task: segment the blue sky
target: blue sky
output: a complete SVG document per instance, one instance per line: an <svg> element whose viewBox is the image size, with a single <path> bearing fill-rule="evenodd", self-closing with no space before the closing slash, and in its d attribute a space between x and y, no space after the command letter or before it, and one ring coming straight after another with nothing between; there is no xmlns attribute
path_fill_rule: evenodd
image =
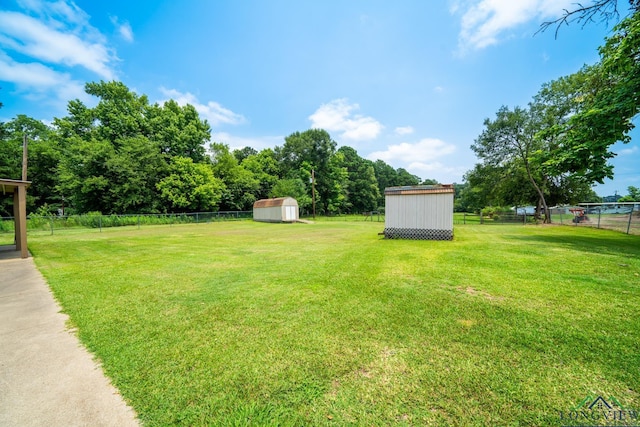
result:
<svg viewBox="0 0 640 427"><path fill-rule="evenodd" d="M227 143L232 149L247 146L259 149L283 144L285 135L315 127L326 129L338 144L354 147L363 158L382 159L396 168L403 167L424 179L431 178L444 183L462 182L462 177L477 161L469 147L482 130L483 119L494 116L501 105L525 106L545 82L564 76L598 60L597 49L614 24L575 25L562 28L556 40L553 30L535 35L541 22L559 16L563 8L573 8L574 0L444 0L440 1L314 0L216 0L140 0L82 1L2 0L0 7L0 100L4 105L0 112L2 122L22 113L47 122L66 115L66 102L77 97L90 105L95 102L83 92L84 82L116 79L156 103L170 98L194 105L212 127L212 141ZM625 194L628 186L640 186L640 133L635 132L631 144L615 146L615 180L594 187L600 195Z"/></svg>

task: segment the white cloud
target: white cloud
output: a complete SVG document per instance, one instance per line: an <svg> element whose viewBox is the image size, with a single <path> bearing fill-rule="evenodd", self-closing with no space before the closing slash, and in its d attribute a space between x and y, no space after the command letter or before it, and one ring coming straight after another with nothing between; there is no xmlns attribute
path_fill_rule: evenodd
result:
<svg viewBox="0 0 640 427"><path fill-rule="evenodd" d="M134 36L132 28L130 24L126 21L121 23L117 17L113 16L111 19L112 24L115 26L118 33L125 41L129 42L133 42Z"/></svg>
<svg viewBox="0 0 640 427"><path fill-rule="evenodd" d="M184 105L189 104L193 106L200 115L208 121L210 125L215 126L222 124L229 124L236 125L246 122L246 118L243 116L225 108L217 102L211 101L205 104L201 103L196 96L188 92L182 93L174 89L167 89L161 86L160 90L165 96L176 101L180 105Z"/></svg>
<svg viewBox="0 0 640 427"><path fill-rule="evenodd" d="M433 91L436 93L440 93L444 92L444 88L441 86L438 86L434 87Z"/></svg>
<svg viewBox="0 0 640 427"><path fill-rule="evenodd" d="M19 12L5 11L0 12L0 43L3 48L28 56L40 62L70 66L81 66L108 80L115 78L115 73L111 67L111 63L117 59L115 55L106 45L104 38L99 32L87 24L84 12L63 2L52 3L51 7L58 5L58 14L66 18L67 22L60 21L51 15L44 18L35 18ZM38 8L37 12L48 11ZM32 3L37 6L42 4L36 2Z"/></svg>
<svg viewBox="0 0 640 427"><path fill-rule="evenodd" d="M0 52L0 80L13 82L19 92L31 92L26 97L40 100L44 99L50 103L66 104L67 100L76 99L86 100L90 97L84 92L84 87L83 83L72 79L69 73L59 72L40 63L35 62L31 63L19 63L14 61L9 57ZM53 92L54 96L49 95Z"/></svg>
<svg viewBox="0 0 640 427"><path fill-rule="evenodd" d="M134 40L133 31L129 23L125 21L125 23L120 25L118 29L120 34L126 41L131 42Z"/></svg>
<svg viewBox="0 0 640 427"><path fill-rule="evenodd" d="M461 181L464 174L468 171L468 167L458 166L453 167L444 165L439 162L425 163L415 162L410 164L406 167L407 171L417 176L435 179L442 183L448 184Z"/></svg>
<svg viewBox="0 0 640 427"><path fill-rule="evenodd" d="M561 16L563 9L569 9L575 1L571 0L476 0L463 3L457 2L449 9L452 13L461 14L461 30L459 36L459 49L461 53L475 49L481 49L498 43L501 37L505 37L505 32L527 22L534 20L542 20Z"/></svg>
<svg viewBox="0 0 640 427"><path fill-rule="evenodd" d="M634 147L627 148L620 150L618 154L622 156L629 155L631 155L638 152L639 150L638 146L632 146Z"/></svg>
<svg viewBox="0 0 640 427"><path fill-rule="evenodd" d="M341 132L340 137L346 140L359 141L375 139L380 133L384 127L383 125L373 118L360 115L353 115L352 112L359 109L359 104L349 104L346 98L333 100L327 104L321 105L309 118L312 123L312 128L317 128L332 131Z"/></svg>
<svg viewBox="0 0 640 427"><path fill-rule="evenodd" d="M241 149L245 147L250 147L259 151L266 148L273 148L277 145L281 145L284 140L284 136L245 137L236 136L223 132L215 132L211 134L211 142L218 142L226 144L230 147L230 150Z"/></svg>
<svg viewBox="0 0 640 427"><path fill-rule="evenodd" d="M438 158L452 153L456 150L455 146L438 139L429 138L425 138L414 144L405 142L395 145L391 145L384 151L373 152L367 157L372 160L380 159L388 163L395 163L400 162L404 164L415 163L429 163Z"/></svg>
<svg viewBox="0 0 640 427"><path fill-rule="evenodd" d="M395 133L398 135L406 135L411 134L414 132L414 128L410 126L406 126L402 127L396 127L395 129Z"/></svg>

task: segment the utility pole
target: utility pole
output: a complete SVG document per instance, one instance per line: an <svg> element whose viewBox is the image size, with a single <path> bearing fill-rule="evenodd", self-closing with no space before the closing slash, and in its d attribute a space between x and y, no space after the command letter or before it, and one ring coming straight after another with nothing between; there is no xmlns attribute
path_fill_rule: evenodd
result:
<svg viewBox="0 0 640 427"><path fill-rule="evenodd" d="M27 180L27 168L28 150L27 146L28 142L28 138L25 132L23 139L23 149L22 170L22 174L21 178L23 182Z"/></svg>
<svg viewBox="0 0 640 427"><path fill-rule="evenodd" d="M315 174L313 168L312 170L312 178L311 176L312 184L312 198L313 216L314 221L315 219L316 214L315 203Z"/></svg>

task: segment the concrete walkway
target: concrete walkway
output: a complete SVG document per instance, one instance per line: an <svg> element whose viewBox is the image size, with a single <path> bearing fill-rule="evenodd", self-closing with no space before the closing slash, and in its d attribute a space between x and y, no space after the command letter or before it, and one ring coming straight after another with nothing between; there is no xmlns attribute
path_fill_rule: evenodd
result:
<svg viewBox="0 0 640 427"><path fill-rule="evenodd" d="M105 377L100 367L80 344L76 336L66 329L67 316L60 313L60 309L42 276L36 268L32 258L20 259L18 252L8 252L4 246L0 251L0 426L11 427L44 426L48 427L87 426L138 426L134 411L125 404L118 392Z"/></svg>

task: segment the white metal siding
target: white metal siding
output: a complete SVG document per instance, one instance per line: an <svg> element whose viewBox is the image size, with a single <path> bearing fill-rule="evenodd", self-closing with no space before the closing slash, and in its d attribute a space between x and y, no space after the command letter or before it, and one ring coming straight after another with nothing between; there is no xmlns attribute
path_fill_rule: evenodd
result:
<svg viewBox="0 0 640 427"><path fill-rule="evenodd" d="M281 212L281 206L274 206L272 207L267 207L254 209L254 220L271 221L282 221Z"/></svg>
<svg viewBox="0 0 640 427"><path fill-rule="evenodd" d="M453 230L453 194L449 193L438 193L434 194L400 195L387 195L385 198L385 228L414 229Z"/></svg>

